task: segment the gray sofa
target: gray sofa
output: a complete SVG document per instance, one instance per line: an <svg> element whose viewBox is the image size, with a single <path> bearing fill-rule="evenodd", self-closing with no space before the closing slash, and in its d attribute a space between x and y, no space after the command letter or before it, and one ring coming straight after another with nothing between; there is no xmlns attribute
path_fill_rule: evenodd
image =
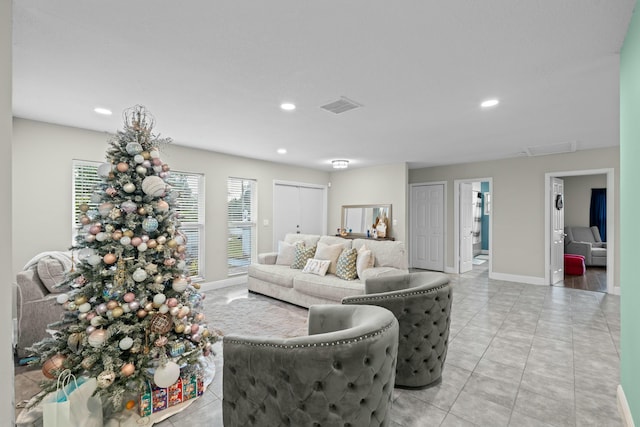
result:
<svg viewBox="0 0 640 427"><path fill-rule="evenodd" d="M253 292L262 294L298 305L306 307L316 304L325 304L330 303L339 304L344 297L364 294L364 281L368 278L408 273L407 255L403 242L387 240L363 239L346 239L334 236L327 236L296 234L285 235L285 242L291 244L302 241L308 248L321 242L330 245L341 244L346 248L354 248L358 250L364 245L373 252L374 266L364 270L361 277L351 280L344 280L333 274L328 273L324 276L320 276L303 272L299 269L294 269L287 265L277 265L278 252L259 254L258 262L249 266L248 275L248 289Z"/></svg>
<svg viewBox="0 0 640 427"><path fill-rule="evenodd" d="M572 254L581 255L585 257L585 266L602 266L606 267L607 263L607 244L601 240L599 229L595 226L588 227L584 226L567 226L565 229L565 253Z"/></svg>
<svg viewBox="0 0 640 427"><path fill-rule="evenodd" d="M226 427L257 425L264 426L389 426L398 343L398 323L392 313L382 308L372 306L320 305L309 307L308 335L292 338L258 337L227 335L223 341L224 356L223 377L223 422Z"/></svg>
<svg viewBox="0 0 640 427"><path fill-rule="evenodd" d="M398 320L400 329L399 336L398 359L395 386L410 388L422 388L438 383L441 378L447 354L451 317L452 291L447 274L433 272L423 272L396 276L372 278L365 281L366 295L347 297L342 300L342 304L376 305L390 310Z"/></svg>
<svg viewBox="0 0 640 427"><path fill-rule="evenodd" d="M45 252L38 255L28 262L16 277L17 284L16 307L18 330L16 350L17 357L24 357L28 355L26 348L48 336L47 325L61 320L64 310L62 305L56 302L57 295L65 290L55 286L64 281L66 272L71 269L72 261L68 252Z"/></svg>

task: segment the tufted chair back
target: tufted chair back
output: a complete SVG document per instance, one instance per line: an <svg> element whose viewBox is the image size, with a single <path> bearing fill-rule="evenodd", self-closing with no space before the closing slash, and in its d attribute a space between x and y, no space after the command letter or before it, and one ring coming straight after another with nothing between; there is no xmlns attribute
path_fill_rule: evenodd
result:
<svg viewBox="0 0 640 427"><path fill-rule="evenodd" d="M393 313L399 322L399 343L395 385L400 387L419 388L431 385L440 380L447 353L451 317L452 291L446 274L431 272L424 272L365 279L365 295L347 297L342 300L342 304L367 304L385 307Z"/></svg>
<svg viewBox="0 0 640 427"><path fill-rule="evenodd" d="M244 426L389 426L390 413L395 375L398 339L398 323L392 313L379 307L368 306L317 305L309 309L309 335L295 338L253 337L229 334L223 338L224 361L223 370L223 418L225 427Z"/></svg>

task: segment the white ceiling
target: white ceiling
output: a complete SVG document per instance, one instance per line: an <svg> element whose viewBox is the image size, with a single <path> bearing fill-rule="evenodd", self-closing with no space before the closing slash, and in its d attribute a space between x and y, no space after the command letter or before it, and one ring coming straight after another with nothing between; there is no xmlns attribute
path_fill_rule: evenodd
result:
<svg viewBox="0 0 640 427"><path fill-rule="evenodd" d="M268 1L156 0L14 0L13 107L15 116L113 133L122 126L120 111L136 104L143 104L156 116L156 130L181 145L328 170L330 159L347 158L353 167L402 162L417 167L519 156L527 147L577 141L578 150L619 145L619 54L636 0L411 0L399 2L376 0L325 1L276 0ZM363 104L362 108L335 115L318 107L344 96ZM482 111L478 103L493 96L501 99L498 107ZM92 111L97 105L114 110L112 117L99 116ZM279 103L291 100L299 107L293 112L281 111ZM289 150L285 156L275 153L280 146Z"/></svg>

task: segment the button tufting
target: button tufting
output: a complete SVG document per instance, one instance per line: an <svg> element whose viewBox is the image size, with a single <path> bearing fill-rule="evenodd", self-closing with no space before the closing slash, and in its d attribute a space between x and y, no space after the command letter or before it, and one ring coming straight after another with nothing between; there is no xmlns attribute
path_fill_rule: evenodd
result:
<svg viewBox="0 0 640 427"><path fill-rule="evenodd" d="M316 381L313 386L313 387L315 391L319 391L323 390L323 383L320 381Z"/></svg>
<svg viewBox="0 0 640 427"><path fill-rule="evenodd" d="M337 370L341 370L342 369L342 365L340 361L334 361L333 364L333 368Z"/></svg>

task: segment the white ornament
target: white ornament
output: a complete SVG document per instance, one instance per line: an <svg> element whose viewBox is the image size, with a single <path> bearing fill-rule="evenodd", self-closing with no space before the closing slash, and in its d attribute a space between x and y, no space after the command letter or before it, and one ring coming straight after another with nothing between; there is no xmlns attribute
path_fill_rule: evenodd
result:
<svg viewBox="0 0 640 427"><path fill-rule="evenodd" d="M145 175L147 173L147 169L144 167L140 165L136 167L136 172L141 175Z"/></svg>
<svg viewBox="0 0 640 427"><path fill-rule="evenodd" d="M142 189L144 193L153 197L159 197L164 195L167 187L167 185L160 177L156 176L149 176L143 179L142 185Z"/></svg>
<svg viewBox="0 0 640 427"><path fill-rule="evenodd" d="M96 266L102 262L102 258L98 255L96 254L94 254L87 257L87 261L90 265L95 266Z"/></svg>
<svg viewBox="0 0 640 427"><path fill-rule="evenodd" d="M150 151L150 157L154 159L161 157L159 151L155 150L151 150L153 151Z"/></svg>
<svg viewBox="0 0 640 427"><path fill-rule="evenodd" d="M113 170L113 165L109 163L102 163L98 168L97 170L97 174L102 177L108 177L109 175Z"/></svg>
<svg viewBox="0 0 640 427"><path fill-rule="evenodd" d="M92 347L97 348L101 347L105 342L107 338L107 334L106 330L102 329L96 329L95 331L90 334L88 338L88 342Z"/></svg>
<svg viewBox="0 0 640 427"><path fill-rule="evenodd" d="M178 262L176 266L178 270L185 270L186 266L186 262L183 260L182 260Z"/></svg>
<svg viewBox="0 0 640 427"><path fill-rule="evenodd" d="M174 279L172 285L172 289L177 292L184 292L188 286L188 284L187 280L183 277L179 277Z"/></svg>
<svg viewBox="0 0 640 427"><path fill-rule="evenodd" d="M132 193L136 191L136 189L135 184L131 183L127 183L123 185L123 190L128 193Z"/></svg>
<svg viewBox="0 0 640 427"><path fill-rule="evenodd" d="M125 350L126 350L130 349L133 345L133 340L132 338L127 336L127 337L122 338L119 342L119 345L120 349Z"/></svg>
<svg viewBox="0 0 640 427"><path fill-rule="evenodd" d="M180 375L180 369L179 365L172 361L168 361L165 366L161 366L157 367L154 376L154 382L157 386L162 388L166 388L174 384L178 379Z"/></svg>
<svg viewBox="0 0 640 427"><path fill-rule="evenodd" d="M134 156L134 161L138 164L140 164L144 162L144 157L142 155L138 154Z"/></svg>
<svg viewBox="0 0 640 427"><path fill-rule="evenodd" d="M91 248L83 248L79 250L77 255L79 261L83 261L84 260L91 255L95 254L95 250Z"/></svg>
<svg viewBox="0 0 640 427"><path fill-rule="evenodd" d="M140 243L137 247L137 249L139 252L143 252L147 250L148 248L147 244L143 242L144 243Z"/></svg>
<svg viewBox="0 0 640 427"><path fill-rule="evenodd" d="M91 309L91 304L87 302L82 304L78 307L78 310L82 313L86 313L90 311Z"/></svg>
<svg viewBox="0 0 640 427"><path fill-rule="evenodd" d="M169 311L169 307L165 304L161 304L158 310L158 311L163 314L165 314Z"/></svg>
<svg viewBox="0 0 640 427"><path fill-rule="evenodd" d="M65 293L58 295L56 298L57 303L62 304L63 304L69 300L69 298L68 294Z"/></svg>
<svg viewBox="0 0 640 427"><path fill-rule="evenodd" d="M140 282L144 281L147 277L147 273L143 269L139 268L133 272L132 276L135 282Z"/></svg>
<svg viewBox="0 0 640 427"><path fill-rule="evenodd" d="M121 245L126 246L130 244L131 242L131 238L127 236L123 236L122 238L121 236L120 243Z"/></svg>
<svg viewBox="0 0 640 427"><path fill-rule="evenodd" d="M163 304L166 300L166 296L163 294L162 293L154 295L153 300L154 305L159 306Z"/></svg>
<svg viewBox="0 0 640 427"><path fill-rule="evenodd" d="M143 149L142 145L136 142L131 142L126 145L126 150L128 154L132 155L136 155L142 152L144 150Z"/></svg>
<svg viewBox="0 0 640 427"><path fill-rule="evenodd" d="M100 242L107 240L107 233L103 232L99 232L96 236L96 240Z"/></svg>
<svg viewBox="0 0 640 427"><path fill-rule="evenodd" d="M100 316L94 316L90 321L91 325L95 327L99 326L103 323L104 319Z"/></svg>

